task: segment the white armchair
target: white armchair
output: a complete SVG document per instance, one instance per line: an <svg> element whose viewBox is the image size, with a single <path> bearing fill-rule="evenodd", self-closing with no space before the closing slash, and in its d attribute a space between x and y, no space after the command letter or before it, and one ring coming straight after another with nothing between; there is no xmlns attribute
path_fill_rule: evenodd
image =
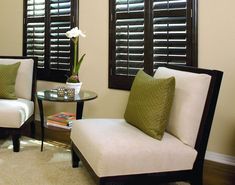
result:
<svg viewBox="0 0 235 185"><path fill-rule="evenodd" d="M0 56L0 65L7 65L14 64L20 61L20 65L17 72L15 83L15 93L16 99L11 99L0 97L0 131L9 133L12 137L13 143L13 151L17 153L20 149L20 143L19 139L21 134L21 130L29 124L27 123L31 124L32 134L34 134L35 127L34 124L34 95L36 88L36 70L37 60L36 58L4 56L4 57Z"/></svg>
<svg viewBox="0 0 235 185"><path fill-rule="evenodd" d="M74 121L71 133L72 147L72 163L73 167L78 167L78 162L81 160L94 177L98 184L113 184L117 183L124 184L156 184L161 182L184 181L188 181L194 185L202 185L202 175L204 158L211 126L213 119L215 109L223 73L221 71L166 65L159 66L154 76L156 78L167 78L174 75L176 84L175 90L175 94L167 128L161 141L153 138L143 132L125 121L125 119L83 119Z"/></svg>

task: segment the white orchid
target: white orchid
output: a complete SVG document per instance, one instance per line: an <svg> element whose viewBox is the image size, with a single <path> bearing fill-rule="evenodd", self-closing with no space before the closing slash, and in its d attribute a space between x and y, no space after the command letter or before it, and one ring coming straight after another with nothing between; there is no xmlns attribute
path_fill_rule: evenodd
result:
<svg viewBox="0 0 235 185"><path fill-rule="evenodd" d="M79 36L86 37L86 36L82 31L77 28L79 27L74 27L76 28L73 28L65 33L66 36L71 39L74 43L74 62L73 67L72 76L69 77L67 81L72 82L76 82L78 81L79 83L78 73L80 68L81 62L82 64L83 59L85 56L85 54L84 53L80 60L78 60L78 40Z"/></svg>
<svg viewBox="0 0 235 185"><path fill-rule="evenodd" d="M74 27L76 28L73 28L65 33L67 37L71 39L73 38L80 37L78 36L86 37L86 36L82 31L77 28L79 27Z"/></svg>

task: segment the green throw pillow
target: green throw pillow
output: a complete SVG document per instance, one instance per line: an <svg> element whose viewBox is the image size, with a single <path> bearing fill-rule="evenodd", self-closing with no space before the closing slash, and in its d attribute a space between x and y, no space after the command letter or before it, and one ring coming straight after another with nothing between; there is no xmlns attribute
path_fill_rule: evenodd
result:
<svg viewBox="0 0 235 185"><path fill-rule="evenodd" d="M0 98L7 99L16 99L15 92L15 83L18 69L20 65L20 62L15 63L10 65L6 65L0 64Z"/></svg>
<svg viewBox="0 0 235 185"><path fill-rule="evenodd" d="M173 100L175 88L175 78L171 77L166 79L157 79L150 76L143 71L141 69L137 74L132 85L124 117L127 122L141 130L145 133L154 138L161 140L167 125L168 120Z"/></svg>

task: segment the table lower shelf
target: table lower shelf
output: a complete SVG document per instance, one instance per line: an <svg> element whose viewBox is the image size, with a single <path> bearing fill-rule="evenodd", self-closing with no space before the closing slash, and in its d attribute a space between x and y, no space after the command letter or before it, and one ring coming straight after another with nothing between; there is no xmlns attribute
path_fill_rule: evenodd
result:
<svg viewBox="0 0 235 185"><path fill-rule="evenodd" d="M70 131L71 129L71 127L62 128L62 127L52 125L48 125L46 121L44 124L44 126L45 128L50 129L57 131Z"/></svg>
<svg viewBox="0 0 235 185"><path fill-rule="evenodd" d="M66 144L70 145L71 141L70 140L70 130L63 129L51 127L50 128L46 126L44 128L44 140L50 140ZM41 140L41 123L38 121L36 121L36 130L35 137L40 140Z"/></svg>

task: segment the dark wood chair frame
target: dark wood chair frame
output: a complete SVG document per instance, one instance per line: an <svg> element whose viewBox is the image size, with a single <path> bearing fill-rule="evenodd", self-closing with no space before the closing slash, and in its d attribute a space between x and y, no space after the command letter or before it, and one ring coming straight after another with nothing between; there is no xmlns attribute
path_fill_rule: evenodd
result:
<svg viewBox="0 0 235 185"><path fill-rule="evenodd" d="M161 183L183 181L188 181L192 185L202 185L203 183L202 179L203 175L203 167L204 159L208 141L210 131L213 120L215 110L218 96L223 74L223 72L216 70L210 70L192 67L176 66L165 64L160 65L161 66L166 67L172 69L191 72L196 73L202 73L207 74L211 76L211 80L203 113L198 134L196 139L195 150L197 150L198 154L194 163L192 170L173 171L165 172L151 173L131 175L126 175L102 177L98 177L88 163L77 147L72 142L72 152L71 150L72 158L72 167L78 167L79 160L81 160L90 173L94 178L97 184L104 185L111 185L118 184L122 185L127 184L135 185L140 184L145 185Z"/></svg>
<svg viewBox="0 0 235 185"><path fill-rule="evenodd" d="M22 131L27 128L30 123L31 133L30 132L31 137L34 137L35 135L35 122L34 124L35 119L35 115L33 112L33 115L28 118L20 128L10 128L0 127L0 132L4 132L4 134L8 135L9 133L12 137L13 145L13 151L15 152L19 152L20 150L20 139L19 141ZM33 71L32 90L31 97L31 101L35 102L36 83L36 75L38 58L37 57L33 57L15 56L0 56L0 59L33 59L34 63Z"/></svg>

